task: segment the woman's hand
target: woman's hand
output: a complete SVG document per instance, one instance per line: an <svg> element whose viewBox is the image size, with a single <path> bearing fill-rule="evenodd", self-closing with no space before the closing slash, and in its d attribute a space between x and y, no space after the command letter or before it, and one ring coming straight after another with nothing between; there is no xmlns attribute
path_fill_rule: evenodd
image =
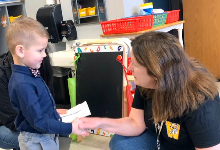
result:
<svg viewBox="0 0 220 150"><path fill-rule="evenodd" d="M83 123L79 124L79 129L85 130L88 129L95 129L100 128L100 118L94 117L87 117L83 118L80 118L80 121Z"/></svg>
<svg viewBox="0 0 220 150"><path fill-rule="evenodd" d="M82 122L78 117L74 119L72 123L72 133L83 136L84 137L89 135L88 131L86 130L88 129L81 129L79 128L79 124L82 124Z"/></svg>
<svg viewBox="0 0 220 150"><path fill-rule="evenodd" d="M120 118L116 119L108 118L90 117L80 118L81 123L79 125L79 129L83 130L92 129L96 129L100 128L106 131L121 135L126 136L137 136L144 132L146 128L146 126L144 120L144 111L140 109L138 109L132 108L129 117Z"/></svg>

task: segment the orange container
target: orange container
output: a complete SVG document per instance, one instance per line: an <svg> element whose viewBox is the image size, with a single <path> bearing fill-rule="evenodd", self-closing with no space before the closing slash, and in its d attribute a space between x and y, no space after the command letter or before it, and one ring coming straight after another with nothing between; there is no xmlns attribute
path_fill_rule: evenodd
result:
<svg viewBox="0 0 220 150"><path fill-rule="evenodd" d="M96 7L89 7L86 9L87 15L87 16L96 15Z"/></svg>
<svg viewBox="0 0 220 150"><path fill-rule="evenodd" d="M126 18L114 20L109 21L101 22L100 23L102 27L103 34L108 34L123 33L127 33L141 31L146 30L152 28L153 24L153 15L146 15L142 16L134 17L130 18Z"/></svg>
<svg viewBox="0 0 220 150"><path fill-rule="evenodd" d="M166 24L178 21L179 19L179 14L180 10L173 10L171 11L166 11L167 13L167 17Z"/></svg>

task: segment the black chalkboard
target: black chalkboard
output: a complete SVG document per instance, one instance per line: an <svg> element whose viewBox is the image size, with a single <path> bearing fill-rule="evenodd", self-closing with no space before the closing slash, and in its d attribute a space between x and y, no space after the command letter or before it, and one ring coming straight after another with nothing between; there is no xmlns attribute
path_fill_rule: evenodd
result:
<svg viewBox="0 0 220 150"><path fill-rule="evenodd" d="M123 70L122 66L116 59L118 55L123 55L123 52L96 52L94 53L80 53L80 57L77 62L76 81L76 103L79 104L87 100L87 102L91 111L91 117L101 117L118 118L122 118L122 104L123 82Z"/></svg>

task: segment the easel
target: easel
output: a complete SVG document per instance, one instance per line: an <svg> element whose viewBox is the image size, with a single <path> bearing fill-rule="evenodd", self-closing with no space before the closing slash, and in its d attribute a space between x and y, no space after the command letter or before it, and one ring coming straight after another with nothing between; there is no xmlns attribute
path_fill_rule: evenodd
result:
<svg viewBox="0 0 220 150"><path fill-rule="evenodd" d="M72 49L74 49L77 53L77 50L75 50L79 47L86 46L95 46L112 45L116 44L122 46L123 52L123 63L127 68L127 58L128 50L129 52L131 48L130 45L130 40L126 39L102 39L98 40L82 40L74 41L73 46L72 44ZM126 92L126 83L124 71L122 71L123 76L122 79L123 83L122 81L122 117L127 117L128 115L127 101ZM77 139L78 142L82 141L83 138L80 136L78 136ZM115 56L115 60L116 62L116 58ZM120 63L119 65L121 65ZM121 68L122 70L122 67Z"/></svg>

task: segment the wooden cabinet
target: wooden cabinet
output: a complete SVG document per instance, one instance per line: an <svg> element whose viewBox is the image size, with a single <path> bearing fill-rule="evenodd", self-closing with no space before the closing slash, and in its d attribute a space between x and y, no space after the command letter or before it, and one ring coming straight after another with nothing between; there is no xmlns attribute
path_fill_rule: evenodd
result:
<svg viewBox="0 0 220 150"><path fill-rule="evenodd" d="M220 0L214 0L210 1L204 0L183 0L183 16L185 21L184 26L185 49L188 55L195 58L201 62L217 79L220 79L220 10Z"/></svg>
<svg viewBox="0 0 220 150"><path fill-rule="evenodd" d="M21 15L26 16L26 12L25 10L24 3L22 2L15 2L13 3L0 3L0 16L1 20L0 29L0 54L2 54L8 51L7 45L6 41L5 36L6 31L10 23L9 18L11 16L15 16L13 17Z"/></svg>

